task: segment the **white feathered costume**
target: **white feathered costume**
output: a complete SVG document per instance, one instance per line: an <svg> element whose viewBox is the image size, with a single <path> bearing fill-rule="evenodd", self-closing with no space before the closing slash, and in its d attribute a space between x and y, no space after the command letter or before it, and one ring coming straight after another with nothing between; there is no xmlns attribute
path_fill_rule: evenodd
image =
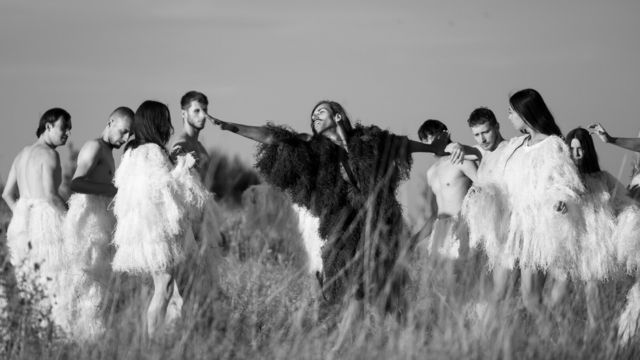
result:
<svg viewBox="0 0 640 360"><path fill-rule="evenodd" d="M104 196L77 193L72 195L68 201L69 207L64 223L64 231L65 247L69 257L69 266L66 278L67 297L65 304L69 313L69 330L75 339L95 339L105 331L100 309L111 274L111 261L113 253L111 243L116 221L114 214L109 208L112 198Z"/></svg>
<svg viewBox="0 0 640 360"><path fill-rule="evenodd" d="M168 271L173 268L185 258L185 250L194 244L184 244L185 232L190 225L188 221L192 215L201 211L209 195L201 184L186 180L190 170L194 163L193 157L189 155L180 157L174 169L165 150L156 144L148 143L126 151L114 177L114 184L119 189L114 199L114 211L117 221L113 242L117 248L112 264L114 270L136 273L151 273Z"/></svg>
<svg viewBox="0 0 640 360"><path fill-rule="evenodd" d="M15 269L18 287L21 297L31 299L36 313L46 315L50 314L53 321L56 325L64 327L65 323L65 313L61 308L59 299L60 291L60 278L61 270L67 261L64 254L62 235L62 225L65 210L61 203L45 199L37 199L19 198L13 211L13 215L7 231L7 244L9 249L11 262ZM49 323L49 317L35 320L41 324Z"/></svg>
<svg viewBox="0 0 640 360"><path fill-rule="evenodd" d="M467 218L473 243L481 242L488 254L490 264L512 268L517 260L521 268L548 271L560 276L574 272L579 249L578 238L584 230L584 223L578 205L580 196L585 190L575 166L570 157L568 148L558 136L549 136L537 144L527 145L527 137L519 137L511 140L507 150L502 153L503 158L499 163L504 164L504 172L501 180L496 177L491 181L475 185L465 202L463 212ZM556 212L556 206L561 202L567 205L567 213Z"/></svg>

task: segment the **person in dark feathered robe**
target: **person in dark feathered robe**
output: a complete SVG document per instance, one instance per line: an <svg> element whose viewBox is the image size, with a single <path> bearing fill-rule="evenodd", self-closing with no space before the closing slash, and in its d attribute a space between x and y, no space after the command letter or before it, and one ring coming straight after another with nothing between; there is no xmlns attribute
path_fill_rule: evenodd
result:
<svg viewBox="0 0 640 360"><path fill-rule="evenodd" d="M256 158L256 167L268 183L288 193L294 203L306 208L320 219L319 234L326 242L322 250L323 272L321 279L324 298L331 304L336 304L349 294L381 306L387 311L393 311L401 305L403 285L406 281L406 272L398 261L404 247L402 211L396 195L400 181L408 179L412 163L411 152L443 152L445 144L443 138L430 145L410 140L406 137L395 135L376 126L352 125L343 107L334 101L321 101L313 109L311 116L312 135L296 132L286 127L271 125L256 127L226 122L210 117L221 128L260 142Z"/></svg>

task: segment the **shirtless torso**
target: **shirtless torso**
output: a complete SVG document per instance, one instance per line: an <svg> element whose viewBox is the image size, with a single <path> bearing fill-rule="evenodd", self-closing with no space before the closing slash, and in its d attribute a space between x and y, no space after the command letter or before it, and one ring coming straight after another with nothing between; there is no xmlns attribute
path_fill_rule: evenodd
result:
<svg viewBox="0 0 640 360"><path fill-rule="evenodd" d="M192 137L183 132L179 135L177 137L171 148L171 156L174 161L181 154L191 153L194 157L196 161L194 167L197 171L201 181L204 181L210 160L210 156L202 144L198 141L197 137Z"/></svg>
<svg viewBox="0 0 640 360"><path fill-rule="evenodd" d="M115 170L115 163L111 146L101 139L97 139L91 140L84 144L79 153L78 157L77 166L71 186L72 190L76 192L89 194L102 195L113 197L116 193L116 189L112 183Z"/></svg>
<svg viewBox="0 0 640 360"><path fill-rule="evenodd" d="M463 200L467 192L476 176L476 166L474 162L466 160L459 164L451 164L449 156L437 157L436 162L431 166L427 172L427 182L435 196L435 201L437 205L437 214L441 215L456 216L460 211Z"/></svg>

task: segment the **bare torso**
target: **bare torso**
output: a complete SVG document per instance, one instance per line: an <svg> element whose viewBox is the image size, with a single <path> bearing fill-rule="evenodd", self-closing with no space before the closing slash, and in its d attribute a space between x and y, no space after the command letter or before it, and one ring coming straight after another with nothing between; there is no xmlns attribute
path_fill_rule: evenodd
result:
<svg viewBox="0 0 640 360"><path fill-rule="evenodd" d="M501 163L502 159L501 159L506 146L510 142L506 141L503 141L492 151L481 150L483 156L481 162L478 166L477 177L480 182L495 180L497 178L501 177L504 170L504 163Z"/></svg>
<svg viewBox="0 0 640 360"><path fill-rule="evenodd" d="M431 166L427 172L427 180L429 185L435 196L438 210L438 216L443 215L456 216L460 211L463 200L472 183L472 181L463 170L463 166L475 170L475 165L470 161L464 161L463 165L455 164L451 164L448 156L437 158L436 162Z"/></svg>
<svg viewBox="0 0 640 360"><path fill-rule="evenodd" d="M18 154L14 161L14 168L18 190L21 198L37 198L54 199L59 198L58 192L61 182L61 167L59 155L55 150L43 144L37 143L26 147Z"/></svg>
<svg viewBox="0 0 640 360"><path fill-rule="evenodd" d="M195 167L202 181L204 181L210 160L210 156L202 144L194 138L185 135L187 134L181 133L176 139L171 149L171 155L173 159L182 154L191 153L194 157L196 161Z"/></svg>

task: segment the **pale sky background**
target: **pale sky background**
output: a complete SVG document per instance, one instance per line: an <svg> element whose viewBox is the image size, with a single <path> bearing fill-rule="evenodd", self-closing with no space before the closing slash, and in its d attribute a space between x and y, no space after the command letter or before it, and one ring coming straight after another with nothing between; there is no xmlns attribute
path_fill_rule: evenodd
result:
<svg viewBox="0 0 640 360"><path fill-rule="evenodd" d="M529 86L541 92L564 133L577 126L599 121L615 136L637 136L640 126L640 1L557 0L553 1L376 1L239 1L153 1L149 0L109 1L64 0L48 1L2 0L0 7L0 105L3 126L0 137L0 174L4 182L13 158L21 147L34 141L38 119L47 108L59 106L71 112L73 125L71 141L77 146L100 134L111 111L122 104L135 109L145 99L156 99L169 105L177 131L181 128L178 100L183 93L194 88L210 96L210 113L227 120L261 125L270 120L308 132L310 107L325 97L342 103L353 120L380 126L416 139L416 130L425 119L436 118L448 124L455 140L473 143L466 121L472 109L486 105L495 111L506 137L516 135L506 116L508 94ZM253 142L209 126L200 134L205 146L216 146L253 164ZM602 166L627 183L632 156L629 152L596 141ZM416 154L412 180L402 189L401 198L405 204L421 186L432 156Z"/></svg>

